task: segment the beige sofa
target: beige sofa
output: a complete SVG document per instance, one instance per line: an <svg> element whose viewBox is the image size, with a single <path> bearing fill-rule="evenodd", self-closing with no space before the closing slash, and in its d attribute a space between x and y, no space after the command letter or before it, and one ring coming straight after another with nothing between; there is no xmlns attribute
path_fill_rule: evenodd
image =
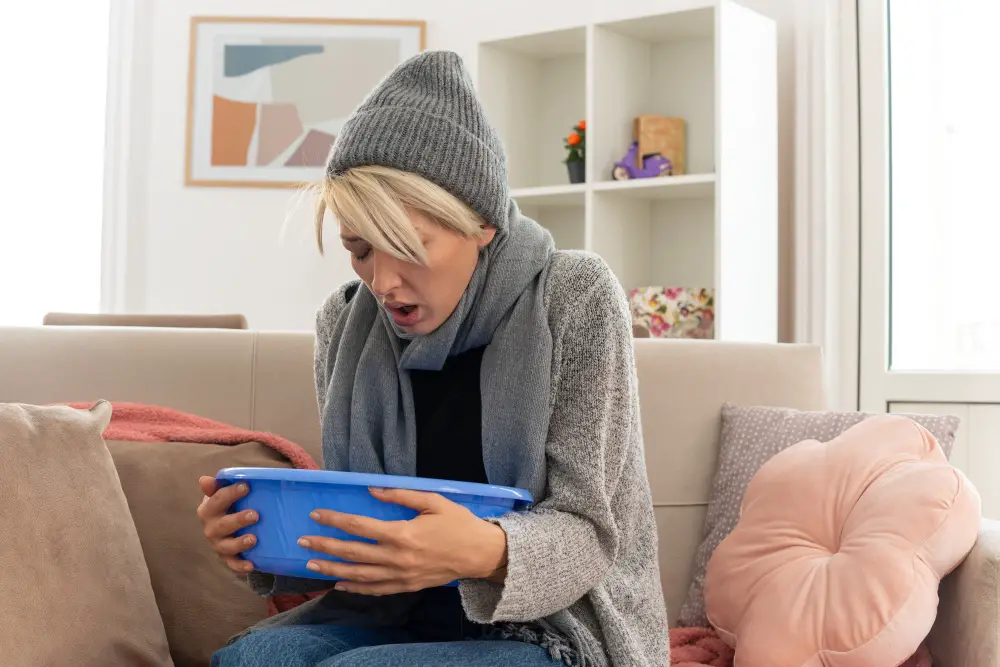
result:
<svg viewBox="0 0 1000 667"><path fill-rule="evenodd" d="M42 403L104 399L164 405L247 428L274 432L301 444L318 459L321 451L312 375L313 340L311 334L150 328L38 327L0 330L0 402ZM688 588L693 553L700 539L715 466L722 402L822 410L825 404L820 351L812 347L674 341L636 340L645 445L659 530L660 564L667 608L675 615ZM978 545L962 567L943 583L938 622L931 639L937 667L1000 667L997 650L1000 620L1000 525L985 523Z"/></svg>

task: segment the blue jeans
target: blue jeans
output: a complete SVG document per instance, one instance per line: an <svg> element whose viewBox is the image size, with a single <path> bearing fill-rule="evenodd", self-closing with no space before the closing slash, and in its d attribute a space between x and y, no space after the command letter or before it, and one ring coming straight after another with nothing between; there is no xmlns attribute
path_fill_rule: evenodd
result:
<svg viewBox="0 0 1000 667"><path fill-rule="evenodd" d="M466 620L455 589L429 592L429 599L404 627L365 628L328 625L304 625L280 627L255 631L216 653L212 658L211 667L554 667L560 663L552 659L547 650L535 645L517 641L484 639L484 629Z"/></svg>

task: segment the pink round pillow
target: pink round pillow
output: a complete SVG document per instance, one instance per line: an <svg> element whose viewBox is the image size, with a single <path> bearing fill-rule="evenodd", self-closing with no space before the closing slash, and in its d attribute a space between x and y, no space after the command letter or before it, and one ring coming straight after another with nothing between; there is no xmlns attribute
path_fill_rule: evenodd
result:
<svg viewBox="0 0 1000 667"><path fill-rule="evenodd" d="M736 667L896 667L912 655L931 629L936 616L939 581L962 561L977 540L980 518L980 498L964 474L950 466L933 436L910 419L883 415L862 422L828 443L807 440L777 454L758 471L747 488L738 525L711 557L706 573L705 596L708 618L726 642L735 648Z"/></svg>

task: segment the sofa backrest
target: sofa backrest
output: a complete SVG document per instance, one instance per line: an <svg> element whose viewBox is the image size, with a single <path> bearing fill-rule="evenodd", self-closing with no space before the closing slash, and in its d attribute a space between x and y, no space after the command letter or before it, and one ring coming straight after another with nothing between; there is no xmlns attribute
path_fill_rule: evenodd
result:
<svg viewBox="0 0 1000 667"><path fill-rule="evenodd" d="M47 403L103 399L164 405L246 428L274 432L299 443L319 460L321 449L313 381L312 334L219 330L107 327L37 327L33 328L0 328L0 402ZM700 540L716 462L722 403L822 409L825 402L819 349L808 346L741 344L700 341L671 341L644 339L635 341L646 457L659 529L660 567L669 612L676 615L689 584L694 551Z"/></svg>
<svg viewBox="0 0 1000 667"><path fill-rule="evenodd" d="M319 460L321 448L313 375L313 336L306 333L263 333L239 330L113 327L46 327L0 328L0 402L47 403L103 399L162 405L245 428L274 432L300 444Z"/></svg>
<svg viewBox="0 0 1000 667"><path fill-rule="evenodd" d="M231 329L248 329L248 322L243 314L125 314L50 312L43 317L42 325L51 326L117 326L140 327L194 328Z"/></svg>
<svg viewBox="0 0 1000 667"><path fill-rule="evenodd" d="M821 352L814 346L728 343L723 342L642 339L635 341L645 453L658 528L661 581L671 620L681 608L691 580L695 552L701 539L717 459L723 402L814 410L826 407Z"/></svg>

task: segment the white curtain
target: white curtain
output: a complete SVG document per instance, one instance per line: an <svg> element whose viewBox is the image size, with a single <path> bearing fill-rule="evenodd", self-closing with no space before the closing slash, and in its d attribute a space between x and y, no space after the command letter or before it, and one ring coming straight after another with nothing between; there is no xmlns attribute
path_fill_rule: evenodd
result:
<svg viewBox="0 0 1000 667"><path fill-rule="evenodd" d="M100 302L102 209L110 8L110 0L60 0L56 2L12 2L5 5L0 26L0 200L0 325L39 325L45 312L58 310L96 312Z"/></svg>

